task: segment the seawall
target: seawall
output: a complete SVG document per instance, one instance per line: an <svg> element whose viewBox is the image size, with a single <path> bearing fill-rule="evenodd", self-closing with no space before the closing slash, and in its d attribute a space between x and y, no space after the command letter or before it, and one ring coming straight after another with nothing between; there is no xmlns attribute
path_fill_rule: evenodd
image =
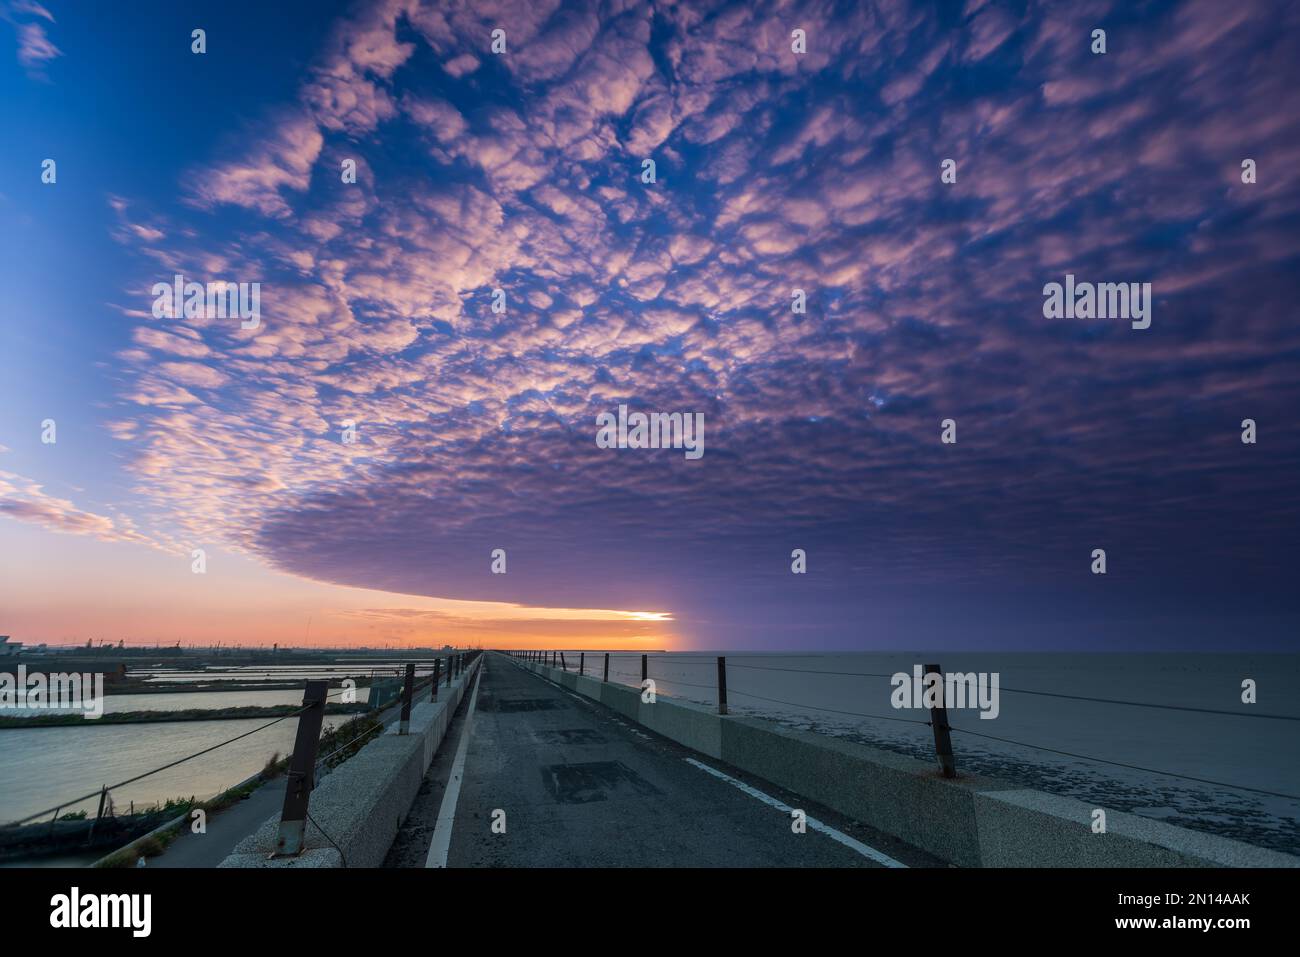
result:
<svg viewBox="0 0 1300 957"><path fill-rule="evenodd" d="M315 868L380 866L410 808L456 710L483 662L479 656L449 686L440 685L437 702L428 701L429 688L422 689L426 700L412 706L409 734L399 735L396 722L330 774L321 779L311 794L304 852L293 858L270 858L278 838L279 814L266 820L255 833L241 842L219 867L304 867Z"/></svg>
<svg viewBox="0 0 1300 957"><path fill-rule="evenodd" d="M1300 858L1105 807L1106 833L1092 832L1094 805L996 779L965 775L945 780L932 765L896 753L817 734L785 728L770 721L732 715L723 716L704 706L658 695L654 703L643 702L640 689L530 662L514 663L608 707L628 719L671 740L870 825L961 867L1298 867Z"/></svg>

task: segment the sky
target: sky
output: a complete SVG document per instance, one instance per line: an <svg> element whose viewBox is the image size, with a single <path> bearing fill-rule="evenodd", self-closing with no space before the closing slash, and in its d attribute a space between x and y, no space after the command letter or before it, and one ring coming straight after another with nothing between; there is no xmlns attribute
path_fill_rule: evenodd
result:
<svg viewBox="0 0 1300 957"><path fill-rule="evenodd" d="M0 631L24 642L86 641L736 649L1292 650L1297 646L1300 434L1300 7L1285 2L647 3L640 2L72 3L0 0ZM1069 275L1081 282L1151 283L1151 324L1044 316L1044 287ZM598 446L597 415L628 410L703 414L705 453ZM155 283L259 283L261 320L154 315Z"/></svg>

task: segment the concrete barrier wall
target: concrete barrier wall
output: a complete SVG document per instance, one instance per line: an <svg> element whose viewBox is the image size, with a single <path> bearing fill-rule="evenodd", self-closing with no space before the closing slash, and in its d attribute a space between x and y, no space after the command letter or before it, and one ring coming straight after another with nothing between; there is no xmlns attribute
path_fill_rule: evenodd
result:
<svg viewBox="0 0 1300 957"><path fill-rule="evenodd" d="M427 700L412 706L409 734L399 735L397 721L333 772L322 778L311 794L309 809L312 820L308 822L303 854L293 858L269 858L278 839L279 814L263 823L255 833L241 842L219 867L343 867L373 867L381 866L410 808L454 714L482 662L481 656L448 686L440 685L437 702L428 701L429 688L422 689Z"/></svg>
<svg viewBox="0 0 1300 957"><path fill-rule="evenodd" d="M583 677L533 662L515 662L522 667L603 704L619 714L667 738L874 827L961 867L1090 867L1297 867L1300 858L1106 808L1106 834L1092 833L1092 804L1018 786L1005 781L966 775L953 780L942 778L935 766L899 754L746 717L719 715L707 707L659 696L654 704L642 702L639 688Z"/></svg>

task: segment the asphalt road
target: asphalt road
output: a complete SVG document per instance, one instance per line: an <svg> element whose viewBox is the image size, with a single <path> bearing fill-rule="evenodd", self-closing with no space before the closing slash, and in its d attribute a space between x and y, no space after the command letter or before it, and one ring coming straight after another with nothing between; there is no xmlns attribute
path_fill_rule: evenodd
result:
<svg viewBox="0 0 1300 957"><path fill-rule="evenodd" d="M522 669L503 656L486 655L473 716L467 695L388 857L386 867L424 867L436 829L452 827L446 865L452 867L772 867L882 867L855 843L908 866L944 866L936 859L897 840L635 726L612 711ZM467 719L470 723L461 786L453 807L444 797ZM847 840L816 830L795 834L788 808L800 808ZM493 822L502 820L504 811L505 833L494 833ZM777 808L764 797L789 806ZM730 776L730 782L705 769ZM439 821L440 810L452 819Z"/></svg>
<svg viewBox="0 0 1300 957"><path fill-rule="evenodd" d="M162 854L146 860L146 866L154 868L215 868L232 852L237 844L254 831L268 818L279 813L283 805L286 778L282 776L253 791L247 798L208 818L205 833L195 834L188 824Z"/></svg>

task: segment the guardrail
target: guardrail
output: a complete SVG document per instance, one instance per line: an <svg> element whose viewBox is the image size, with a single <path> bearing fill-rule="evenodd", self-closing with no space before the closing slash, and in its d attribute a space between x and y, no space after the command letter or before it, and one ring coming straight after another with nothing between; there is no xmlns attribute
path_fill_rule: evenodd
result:
<svg viewBox="0 0 1300 957"><path fill-rule="evenodd" d="M336 772L316 784L310 772L294 778L280 814L267 820L252 834L242 840L220 864L220 868L271 867L343 868L380 866L396 835L399 821L408 813L460 701L472 686L482 652L451 655L444 672L446 685L430 676L428 698L417 704L426 682L412 682L400 705L405 718L388 726ZM439 700L433 694L440 685L448 690ZM303 760L304 769L312 766L311 760Z"/></svg>
<svg viewBox="0 0 1300 957"><path fill-rule="evenodd" d="M343 675L320 679L305 679L303 706L252 729L144 772L74 797L69 797L52 806L4 824L4 828L19 827L49 817L53 829L61 813L98 797L96 814L87 820L86 847L91 845L96 831L113 813L112 792L176 767L206 756L295 717L299 719L293 754L289 754L289 785L286 789L286 809L289 828L285 847L293 847L296 814L306 815L306 802L316 778L332 759L383 727L373 728L321 757L318 752L326 703L355 689L341 688L328 693L329 682L350 676ZM432 700L437 701L437 691L444 674L449 687L453 676L464 667L467 653L453 653L433 660L430 673L418 681L414 680L417 662L410 662L401 672L370 668L368 677L372 686L379 680L401 674L405 682L400 700L404 722L409 723L412 698L429 687ZM178 819L172 819L128 843L134 844L154 833L175 825ZM253 775L234 787L244 786L259 776ZM372 707L370 713L385 710ZM290 794L295 797L290 807ZM357 677L367 677L362 671Z"/></svg>
<svg viewBox="0 0 1300 957"><path fill-rule="evenodd" d="M317 756L325 699L325 681L308 681L304 706L300 712L295 748L291 758L274 857L296 857L303 852L307 823L310 818L309 804L318 765ZM426 682L415 683L415 662L405 665L398 734L404 736L410 733L413 700L416 692L424 687L431 687L430 700L436 701L439 681L437 664ZM449 686L454 675L462 673L466 664L466 654L458 653L448 657L447 680ZM317 822L312 821L331 843L335 843ZM481 653L472 651L470 661Z"/></svg>
<svg viewBox="0 0 1300 957"><path fill-rule="evenodd" d="M552 652L513 654L523 667L575 693L596 700L620 716L684 746L873 827L958 866L981 867L1117 867L1297 867L1300 858L1255 844L1119 810L1109 810L1099 830L1094 803L1036 789L1022 782L968 772L945 776L939 740L929 765L896 751L813 731L789 727L762 716L721 714L720 700L706 704L632 684L582 675L551 666ZM742 692L732 687L727 692L795 707L933 727L938 721L826 708ZM723 662L719 684L693 684L666 675L663 681L718 693L738 664L736 655ZM622 655L624 659L640 660L641 674L652 675L654 662L673 660L666 656ZM674 660L706 666L717 664L715 655ZM767 664L742 667L811 673L813 668L772 668ZM1112 699L1114 706L1146 704ZM854 677L883 677L873 673L853 672ZM848 672L828 671L823 673L847 678Z"/></svg>
<svg viewBox="0 0 1300 957"><path fill-rule="evenodd" d="M908 723L930 727L933 731L935 759L943 778L956 778L957 771L951 736L953 732L1085 761L1266 796L1300 801L1300 795L1220 781L1083 754L1001 737L950 724L942 699L930 711L930 720L827 708L812 704L778 699L733 689L731 694L771 704L860 718ZM1261 712L1245 712L1079 695L1002 686L1000 690L1004 692L1109 705L1229 716L1254 720L1300 722L1300 716ZM649 661L706 664L709 656L677 657L666 655L603 653L603 681L609 681L610 658L640 659L641 683L651 679ZM728 715L728 665L726 656L716 656L717 678L713 685L694 684L675 678L664 679L671 684L711 691L716 698L718 715ZM895 675L883 673L831 671L738 664L733 661L730 668L807 675L825 675L892 679ZM568 670L563 651L530 650L506 652L516 659ZM925 674L937 674L940 687L944 682L944 672L938 663L924 665ZM585 652L579 652L579 675L585 675ZM784 659L802 657L795 655L781 655Z"/></svg>

